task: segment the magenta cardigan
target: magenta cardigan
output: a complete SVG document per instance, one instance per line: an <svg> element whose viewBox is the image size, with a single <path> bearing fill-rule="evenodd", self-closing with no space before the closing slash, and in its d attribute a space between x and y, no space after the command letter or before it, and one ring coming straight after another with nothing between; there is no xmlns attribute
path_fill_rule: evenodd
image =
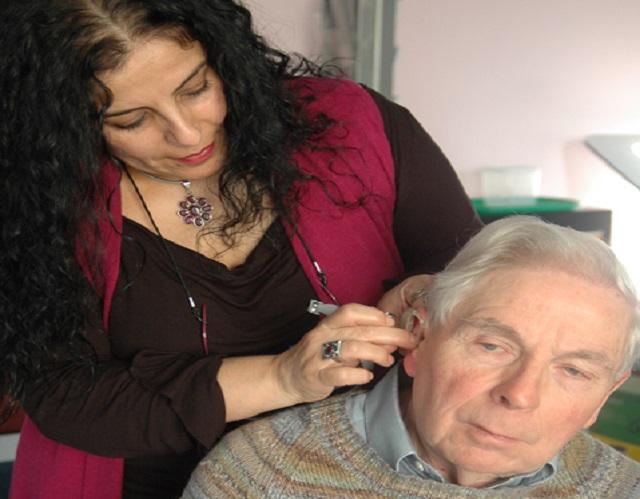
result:
<svg viewBox="0 0 640 499"><path fill-rule="evenodd" d="M375 304L382 293L382 281L401 274L403 267L393 236L392 224L396 190L392 157L378 108L366 91L353 82L333 79L301 78L292 82L291 86L300 96L313 95L315 99L309 106L310 113L325 113L337 122L313 144L326 147L330 150L305 149L294 155L299 167L317 177L335 194L340 193L346 200L355 200L364 192L369 193L366 204L356 209L346 209L336 205L328 198L320 182L312 181L302 185L298 230L327 275L330 288L341 303L353 302ZM116 499L121 497L124 459L98 456L55 442L42 435L27 416L22 429L12 478L10 499ZM104 198L109 200L99 229L106 248L103 265L104 324L107 329L110 306L119 272L122 220L121 201L118 186L120 173L112 163L106 163L104 170ZM295 253L320 300L330 300L321 286L311 259L291 227L286 227ZM78 256L87 276L91 274L84 263L85 259ZM107 216L107 209L111 215L111 222Z"/></svg>

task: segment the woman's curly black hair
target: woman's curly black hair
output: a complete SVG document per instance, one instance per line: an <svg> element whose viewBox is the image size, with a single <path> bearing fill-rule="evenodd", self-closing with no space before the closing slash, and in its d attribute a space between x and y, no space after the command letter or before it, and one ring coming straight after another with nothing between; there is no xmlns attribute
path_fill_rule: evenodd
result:
<svg viewBox="0 0 640 499"><path fill-rule="evenodd" d="M95 237L84 236L98 233L101 165L107 155L101 132L101 116L109 101L109 93L95 77L99 72L120 67L135 41L148 36L168 36L202 43L211 65L223 82L229 110L225 123L228 139L228 151L219 186L229 219L223 230L230 234L235 226L257 220L266 193L278 214L289 216L294 202L292 185L303 177L291 159L291 151L306 143L329 125L327 118L310 118L283 82L299 74L320 73L318 68L302 59L294 65L288 56L267 46L253 31L249 10L232 0L22 0L0 7L0 175L3 199L0 203L0 226L2 245L0 254L0 390L19 400L28 384L43 379L44 368L60 346L80 361L92 364L91 350L82 345L83 333L96 313L100 298L76 261L78 252L94 255L88 266L95 270L100 259Z"/></svg>

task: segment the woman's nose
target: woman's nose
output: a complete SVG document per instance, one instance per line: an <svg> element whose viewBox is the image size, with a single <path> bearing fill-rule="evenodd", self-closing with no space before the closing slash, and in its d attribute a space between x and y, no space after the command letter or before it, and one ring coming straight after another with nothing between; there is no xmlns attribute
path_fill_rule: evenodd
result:
<svg viewBox="0 0 640 499"><path fill-rule="evenodd" d="M171 117L167 118L167 127L165 133L166 140L173 144L183 146L196 146L201 144L201 131L197 121L193 119L185 113L175 112Z"/></svg>

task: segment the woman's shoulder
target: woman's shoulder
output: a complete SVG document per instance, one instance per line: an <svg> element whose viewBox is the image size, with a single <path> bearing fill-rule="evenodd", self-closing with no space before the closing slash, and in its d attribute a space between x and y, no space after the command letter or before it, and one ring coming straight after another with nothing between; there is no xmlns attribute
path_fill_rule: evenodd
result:
<svg viewBox="0 0 640 499"><path fill-rule="evenodd" d="M304 104L308 111L313 114L322 112L335 120L343 121L353 117L353 111L357 109L359 113L377 109L375 102L368 92L359 84L351 80L340 77L310 77L306 76L288 79L286 85Z"/></svg>
<svg viewBox="0 0 640 499"><path fill-rule="evenodd" d="M297 94L302 97L316 95L320 95L336 93L346 93L366 95L366 92L361 85L345 77L331 76L300 76L286 80L286 85Z"/></svg>

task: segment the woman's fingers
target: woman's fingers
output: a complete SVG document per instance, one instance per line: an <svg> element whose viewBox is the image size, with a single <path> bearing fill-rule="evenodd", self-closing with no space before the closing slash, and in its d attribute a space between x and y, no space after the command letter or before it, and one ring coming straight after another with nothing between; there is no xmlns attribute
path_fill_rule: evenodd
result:
<svg viewBox="0 0 640 499"><path fill-rule="evenodd" d="M326 397L338 386L363 384L371 381L371 373L366 369L358 366L362 363L375 364L385 367L391 366L394 361L391 353L399 348L412 349L416 347L416 340L409 332L394 326L394 320L375 308L361 305L351 304L342 307L334 313L324 319L292 348L278 356L275 364L278 384L293 403L316 401Z"/></svg>
<svg viewBox="0 0 640 499"><path fill-rule="evenodd" d="M373 362L384 367L388 367L393 364L394 358L390 354L389 349L395 350L397 348L386 345L379 345L362 341L352 340L341 340L340 351L340 357L332 359L324 359L340 363L343 365L358 365L359 362L366 361Z"/></svg>
<svg viewBox="0 0 640 499"><path fill-rule="evenodd" d="M318 372L318 377L321 382L327 386L336 387L365 384L371 381L374 375L369 371L363 368L344 366L330 366L322 369Z"/></svg>
<svg viewBox="0 0 640 499"><path fill-rule="evenodd" d="M388 326L356 326L337 328L331 328L326 326L323 321L313 333L324 342L342 340L342 341L351 340L379 345L386 345L392 348L393 352L395 348L412 349L417 346L416 339L413 334L401 328Z"/></svg>
<svg viewBox="0 0 640 499"><path fill-rule="evenodd" d="M357 304L348 304L341 307L334 313L324 318L320 324L324 325L331 328L335 328L360 325L390 326L394 326L394 319L380 310L373 307Z"/></svg>

